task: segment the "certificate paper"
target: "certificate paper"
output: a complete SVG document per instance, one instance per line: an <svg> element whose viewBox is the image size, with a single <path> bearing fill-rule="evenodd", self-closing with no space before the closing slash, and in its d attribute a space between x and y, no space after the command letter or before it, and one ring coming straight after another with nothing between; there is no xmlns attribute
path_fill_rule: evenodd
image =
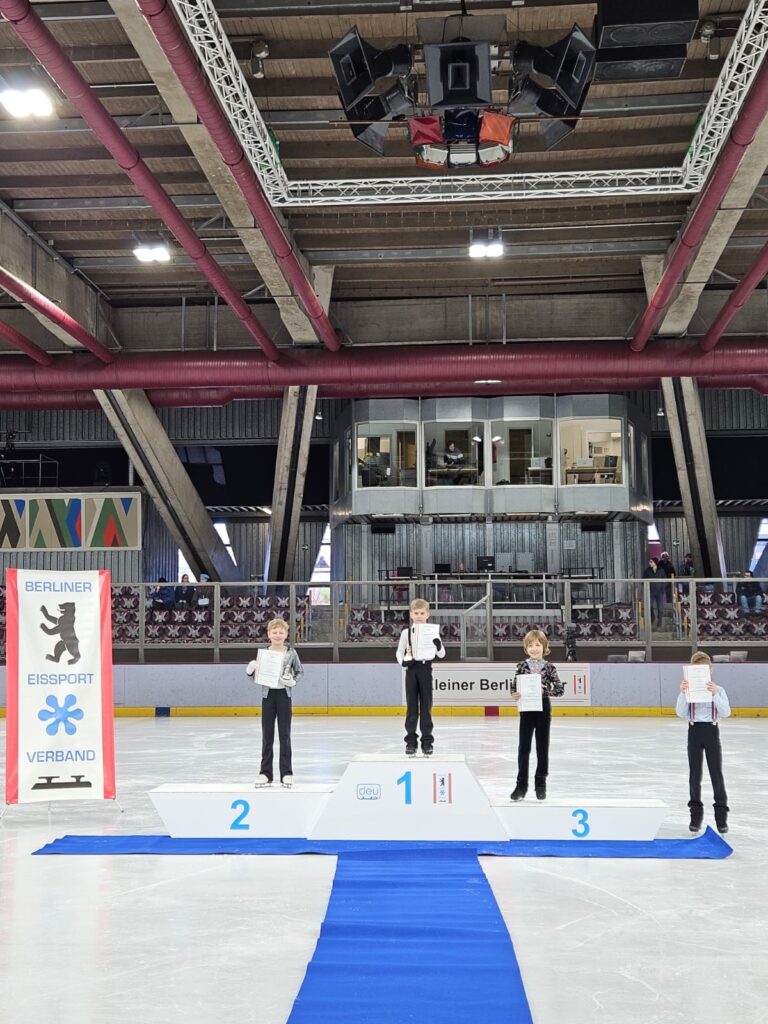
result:
<svg viewBox="0 0 768 1024"><path fill-rule="evenodd" d="M256 667L253 680L256 684L272 688L282 688L281 680L284 652L267 650L262 649L257 652Z"/></svg>
<svg viewBox="0 0 768 1024"><path fill-rule="evenodd" d="M688 703L712 702L714 696L706 687L711 680L710 667L705 664L701 665L688 665L684 667L684 677L688 683L687 697Z"/></svg>
<svg viewBox="0 0 768 1024"><path fill-rule="evenodd" d="M412 655L415 660L432 660L436 654L436 648L434 644L434 639L440 637L440 628L438 624L426 623L419 623L411 626L412 645L413 643Z"/></svg>
<svg viewBox="0 0 768 1024"><path fill-rule="evenodd" d="M528 711L543 711L542 692L542 679L540 674L519 674L516 678L516 682L518 690L521 694L521 698L518 706L521 712Z"/></svg>

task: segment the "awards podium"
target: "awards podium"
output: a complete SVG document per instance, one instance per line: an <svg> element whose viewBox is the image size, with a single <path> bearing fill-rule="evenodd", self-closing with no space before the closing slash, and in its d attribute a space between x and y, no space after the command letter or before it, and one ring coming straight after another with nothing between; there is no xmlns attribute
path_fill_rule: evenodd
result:
<svg viewBox="0 0 768 1024"><path fill-rule="evenodd" d="M512 839L545 840L654 840L667 808L661 800L643 799L529 800L517 802L490 800L461 754L434 758L409 758L399 754L360 755L350 762L337 785L296 784L289 789L278 785L255 790L252 784L167 784L150 791L151 799L172 838L301 838L313 840L447 841L503 842Z"/></svg>

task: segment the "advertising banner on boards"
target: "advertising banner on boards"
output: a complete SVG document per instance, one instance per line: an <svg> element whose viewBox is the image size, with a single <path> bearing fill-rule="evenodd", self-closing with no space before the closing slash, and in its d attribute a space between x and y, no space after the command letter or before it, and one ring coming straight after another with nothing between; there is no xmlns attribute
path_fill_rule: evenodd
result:
<svg viewBox="0 0 768 1024"><path fill-rule="evenodd" d="M115 799L110 576L108 571L58 572L9 569L6 573L7 654L6 663L6 804L68 799Z"/></svg>
<svg viewBox="0 0 768 1024"><path fill-rule="evenodd" d="M433 661L432 665L433 679L433 705L504 706L516 706L511 696L517 663L482 662L474 663L455 663ZM553 706L591 706L590 665L582 663L556 664L560 679L565 685L565 691L562 697L553 698ZM403 672L403 704L405 702Z"/></svg>

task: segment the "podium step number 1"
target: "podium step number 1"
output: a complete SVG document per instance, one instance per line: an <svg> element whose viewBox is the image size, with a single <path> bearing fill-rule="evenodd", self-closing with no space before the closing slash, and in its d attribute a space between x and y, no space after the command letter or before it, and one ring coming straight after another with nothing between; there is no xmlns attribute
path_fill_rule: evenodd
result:
<svg viewBox="0 0 768 1024"><path fill-rule="evenodd" d="M278 786L256 789L251 784L217 785L176 784L159 786L149 794L170 835L175 838L303 838L320 840L445 841L569 840L577 843L589 840L653 840L667 810L661 800L560 800L491 801L461 756L413 760L399 755L365 755L351 761L337 785L296 784L291 790Z"/></svg>

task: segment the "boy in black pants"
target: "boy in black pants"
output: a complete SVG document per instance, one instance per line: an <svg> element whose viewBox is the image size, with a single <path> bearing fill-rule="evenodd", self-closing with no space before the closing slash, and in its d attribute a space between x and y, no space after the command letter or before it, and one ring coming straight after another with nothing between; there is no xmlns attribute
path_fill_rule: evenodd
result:
<svg viewBox="0 0 768 1024"><path fill-rule="evenodd" d="M280 748L279 757L279 772L282 785L289 789L293 784L291 733L292 707L292 687L303 677L303 668L296 650L287 645L289 627L282 619L274 619L267 625L267 632L270 643L269 650L283 654L280 686L273 688L263 686L261 722L262 730L262 752L260 772L255 785L259 788L271 785L273 780L274 743L275 723L277 723ZM246 668L247 675L254 676L258 661L252 660Z"/></svg>
<svg viewBox="0 0 768 1024"><path fill-rule="evenodd" d="M689 765L689 786L690 832L697 832L701 829L703 818L703 805L701 799L701 787L703 767L703 759L705 755L714 795L714 811L717 830L722 834L728 833L728 811L727 796L722 769L722 750L720 740L718 721L731 715L731 710L726 692L712 681L706 686L712 695L712 703L704 702L688 703L687 697L688 683L684 679L681 683L676 705L676 713L679 717L687 719L689 724L687 748ZM691 664L711 665L711 658L705 652L696 652L691 659Z"/></svg>
<svg viewBox="0 0 768 1024"><path fill-rule="evenodd" d="M528 790L529 776L529 760L532 741L535 734L537 761L534 780L536 797L540 800L546 799L546 784L548 773L549 743L551 719L551 696L561 696L565 689L554 665L543 659L550 653L548 639L542 631L534 629L529 631L523 639L523 646L527 657L517 665L512 694L514 700L519 701L520 694L517 688L517 679L519 675L536 674L541 675L542 701L542 711L520 711L518 755L518 770L515 788L511 795L511 801L523 800Z"/></svg>
<svg viewBox="0 0 768 1024"><path fill-rule="evenodd" d="M410 605L411 624L402 630L396 655L398 663L406 667L405 684L407 709L405 722L406 734L405 740L406 746L405 752L409 756L414 756L417 751L418 739L416 729L418 720L420 726L422 752L424 756L430 756L433 752L433 722L431 713L433 700L432 661L434 657L445 658L445 649L439 637L434 638L435 651L430 658L423 660L415 660L413 654L412 625L426 623L429 617L429 603L423 599L414 599Z"/></svg>

